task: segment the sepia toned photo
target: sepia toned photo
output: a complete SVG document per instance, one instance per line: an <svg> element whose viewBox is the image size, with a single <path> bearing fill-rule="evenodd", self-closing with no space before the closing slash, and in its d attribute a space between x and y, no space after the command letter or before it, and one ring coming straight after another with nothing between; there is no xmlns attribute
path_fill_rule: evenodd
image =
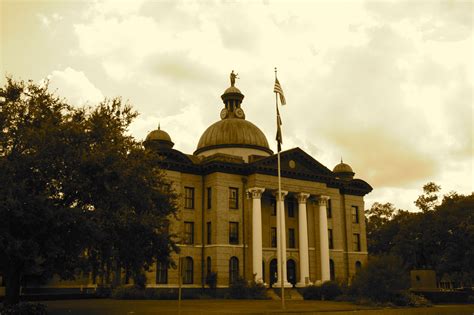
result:
<svg viewBox="0 0 474 315"><path fill-rule="evenodd" d="M474 314L474 151L473 136L474 2L470 0L244 0L0 0L0 315L165 314Z"/></svg>

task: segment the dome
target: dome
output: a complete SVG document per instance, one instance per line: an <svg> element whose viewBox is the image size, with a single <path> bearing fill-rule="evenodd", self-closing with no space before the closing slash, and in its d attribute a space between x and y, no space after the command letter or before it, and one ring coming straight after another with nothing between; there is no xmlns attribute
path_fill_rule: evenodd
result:
<svg viewBox="0 0 474 315"><path fill-rule="evenodd" d="M202 135L199 141L195 154L198 154L207 150L232 147L246 148L250 148L264 151L270 154L274 153L269 149L268 141L262 131L252 123L244 119L232 118L228 118L217 122L210 126Z"/></svg>
<svg viewBox="0 0 474 315"><path fill-rule="evenodd" d="M144 142L145 147L158 149L165 148L172 148L174 145L168 133L160 129L159 125L157 130L155 130L151 131L147 136Z"/></svg>
<svg viewBox="0 0 474 315"><path fill-rule="evenodd" d="M239 76L232 70L230 77L231 86L227 88L221 96L224 106L220 113L221 120L208 127L202 135L200 139L194 155L205 156L212 155L218 153L239 156L248 161L251 155L269 156L273 154L269 147L267 139L261 130L252 123L246 120L245 113L241 106L244 96L241 92L235 85L235 80Z"/></svg>
<svg viewBox="0 0 474 315"><path fill-rule="evenodd" d="M337 175L342 178L348 179L352 179L353 178L355 174L352 169L351 166L343 162L341 158L341 162L334 167L333 172Z"/></svg>
<svg viewBox="0 0 474 315"><path fill-rule="evenodd" d="M159 129L155 130L154 130L149 133L146 138L146 141L150 141L154 140L172 142L171 139L171 138L168 133L162 130Z"/></svg>
<svg viewBox="0 0 474 315"><path fill-rule="evenodd" d="M225 94L232 94L230 93L242 94L240 90L234 86L230 86L232 87L227 88L224 93Z"/></svg>
<svg viewBox="0 0 474 315"><path fill-rule="evenodd" d="M353 171L351 167L347 164L342 162L340 163L334 167L333 172L336 173L352 173Z"/></svg>

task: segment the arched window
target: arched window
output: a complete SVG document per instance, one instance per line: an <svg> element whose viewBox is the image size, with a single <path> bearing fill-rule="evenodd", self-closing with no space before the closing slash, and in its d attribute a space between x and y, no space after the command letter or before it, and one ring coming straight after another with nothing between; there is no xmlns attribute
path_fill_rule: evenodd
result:
<svg viewBox="0 0 474 315"><path fill-rule="evenodd" d="M293 286L295 285L297 280L296 277L296 264L294 260L290 259L287 262L286 267L287 265L287 281L293 285Z"/></svg>
<svg viewBox="0 0 474 315"><path fill-rule="evenodd" d="M184 273L183 278L183 284L192 284L193 282L193 259L190 257L186 257L184 260L184 264L183 269Z"/></svg>
<svg viewBox="0 0 474 315"><path fill-rule="evenodd" d="M207 274L209 275L211 273L212 269L211 261L211 257L208 256L207 259Z"/></svg>
<svg viewBox="0 0 474 315"><path fill-rule="evenodd" d="M237 257L231 257L229 263L229 283L231 284L235 282L239 277L239 261Z"/></svg>
<svg viewBox="0 0 474 315"><path fill-rule="evenodd" d="M355 266L355 272L357 273L361 270L362 266L361 262L360 261L356 261Z"/></svg>
<svg viewBox="0 0 474 315"><path fill-rule="evenodd" d="M158 260L156 270L156 284L166 284L168 281L168 267L166 263L160 262Z"/></svg>
<svg viewBox="0 0 474 315"><path fill-rule="evenodd" d="M277 268L278 264L277 263L277 259L272 259L270 263L269 270L270 276L269 274L270 282L270 286L272 286L277 280Z"/></svg>
<svg viewBox="0 0 474 315"><path fill-rule="evenodd" d="M335 267L334 262L331 258L330 261L330 278L331 280L335 280Z"/></svg>

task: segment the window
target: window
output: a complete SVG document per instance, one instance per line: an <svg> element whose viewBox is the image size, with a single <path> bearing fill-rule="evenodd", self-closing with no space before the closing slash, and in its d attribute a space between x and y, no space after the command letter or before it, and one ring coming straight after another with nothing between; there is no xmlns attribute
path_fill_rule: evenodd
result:
<svg viewBox="0 0 474 315"><path fill-rule="evenodd" d="M194 244L194 222L184 222L184 244Z"/></svg>
<svg viewBox="0 0 474 315"><path fill-rule="evenodd" d="M287 204L288 217L292 217L291 218L295 217L295 213L294 200L292 199L288 199Z"/></svg>
<svg viewBox="0 0 474 315"><path fill-rule="evenodd" d="M356 251L361 251L360 236L360 234L356 233L354 233L353 236L353 250Z"/></svg>
<svg viewBox="0 0 474 315"><path fill-rule="evenodd" d="M276 248L277 246L277 236L276 227L271 227L271 246L272 248Z"/></svg>
<svg viewBox="0 0 474 315"><path fill-rule="evenodd" d="M212 237L211 222L207 222L207 244L212 244Z"/></svg>
<svg viewBox="0 0 474 315"><path fill-rule="evenodd" d="M194 188L190 187L185 187L185 208L188 209L194 209Z"/></svg>
<svg viewBox="0 0 474 315"><path fill-rule="evenodd" d="M288 233L289 233L288 236L289 245L287 246L290 248L294 248L296 247L295 242L295 229L291 228L289 228Z"/></svg>
<svg viewBox="0 0 474 315"><path fill-rule="evenodd" d="M207 275L208 275L212 272L211 257L208 256L207 259Z"/></svg>
<svg viewBox="0 0 474 315"><path fill-rule="evenodd" d="M352 206L351 210L352 218L352 223L359 223L359 211L357 206Z"/></svg>
<svg viewBox="0 0 474 315"><path fill-rule="evenodd" d="M276 216L277 208L277 206L276 199L274 198L271 199L271 203L272 209L271 216Z"/></svg>
<svg viewBox="0 0 474 315"><path fill-rule="evenodd" d="M330 198L327 202L327 218L332 218L332 205L331 200Z"/></svg>
<svg viewBox="0 0 474 315"><path fill-rule="evenodd" d="M362 267L362 265L360 261L356 261L355 266L355 272L358 273L359 273ZM419 280L418 278L417 280Z"/></svg>
<svg viewBox="0 0 474 315"><path fill-rule="evenodd" d="M333 231L332 229L328 229L328 237L329 249L333 249L334 248L333 241Z"/></svg>
<svg viewBox="0 0 474 315"><path fill-rule="evenodd" d="M193 282L193 259L190 257L186 257L184 260L184 265L183 267L184 271L183 280L183 284L192 284Z"/></svg>
<svg viewBox="0 0 474 315"><path fill-rule="evenodd" d="M232 284L239 279L239 261L237 257L231 257L229 263L229 283Z"/></svg>
<svg viewBox="0 0 474 315"><path fill-rule="evenodd" d="M239 205L238 204L238 188L229 187L229 208L232 209L238 209Z"/></svg>
<svg viewBox="0 0 474 315"><path fill-rule="evenodd" d="M161 262L157 262L156 277L156 284L166 284L168 281L168 268L166 263Z"/></svg>
<svg viewBox="0 0 474 315"><path fill-rule="evenodd" d="M211 209L212 205L212 189L211 187L207 187L207 209Z"/></svg>
<svg viewBox="0 0 474 315"><path fill-rule="evenodd" d="M335 280L335 267L334 262L331 258L330 260L330 280Z"/></svg>
<svg viewBox="0 0 474 315"><path fill-rule="evenodd" d="M239 237L238 222L230 222L229 225L229 243L232 244L239 244Z"/></svg>

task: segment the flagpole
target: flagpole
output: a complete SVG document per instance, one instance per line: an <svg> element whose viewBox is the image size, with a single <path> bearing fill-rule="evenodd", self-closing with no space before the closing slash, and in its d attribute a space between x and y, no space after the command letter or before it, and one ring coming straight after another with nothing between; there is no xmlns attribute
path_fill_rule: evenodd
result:
<svg viewBox="0 0 474 315"><path fill-rule="evenodd" d="M284 235L285 231L283 231L283 224L285 218L284 215L284 211L281 211L281 173L280 154L280 150L281 146L278 142L277 154L278 186L277 210L280 214L280 236L279 234L280 250L279 256L280 262L280 274L281 296L281 301L282 309L285 309L285 303L284 282L283 263L284 259L283 254L283 239L282 235ZM275 92L276 101L276 105L277 115L278 115L278 93ZM279 117L277 116L277 128L281 128L280 123ZM275 66L275 79L277 79L277 69Z"/></svg>

